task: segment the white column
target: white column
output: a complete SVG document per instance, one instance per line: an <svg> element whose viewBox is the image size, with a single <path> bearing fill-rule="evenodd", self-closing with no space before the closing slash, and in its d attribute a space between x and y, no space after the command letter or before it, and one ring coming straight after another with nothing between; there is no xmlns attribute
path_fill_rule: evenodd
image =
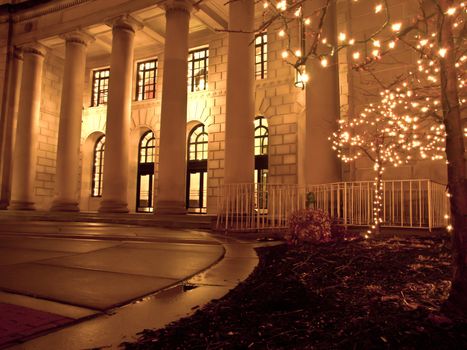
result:
<svg viewBox="0 0 467 350"><path fill-rule="evenodd" d="M94 39L85 33L76 31L62 36L66 40L65 63L61 102L57 156L55 192L55 198L52 204L51 210L56 211L79 211L78 202L79 167L80 161L79 154L80 144L83 98L87 43Z"/></svg>
<svg viewBox="0 0 467 350"><path fill-rule="evenodd" d="M11 194L11 186L12 164L16 130L18 109L19 105L20 87L23 63L23 55L21 49L15 48L12 56L12 60L10 74L9 76L5 115L5 123L3 132L1 169L0 180L1 184L0 203L0 209L6 209L9 205Z"/></svg>
<svg viewBox="0 0 467 350"><path fill-rule="evenodd" d="M129 153L129 143L131 108L131 98L133 67L134 41L135 31L142 27L138 22L129 16L123 16L113 20L112 31L113 36L109 83L109 90L106 125L106 140L104 160L103 189L103 198L98 212L128 212L127 197Z"/></svg>
<svg viewBox="0 0 467 350"><path fill-rule="evenodd" d="M186 213L186 132L187 104L188 35L191 6L190 2L185 0L173 0L166 3L166 38L165 43L161 119L158 188L155 210L156 214L181 214Z"/></svg>
<svg viewBox="0 0 467 350"><path fill-rule="evenodd" d="M310 80L307 84L306 89L306 118L305 141L305 160L304 164L305 182L308 184L320 184L339 181L341 177L340 174L340 164L336 155L328 138L337 128L337 121L340 116L338 62L337 57L330 59L327 67L322 67L319 61L315 59L308 60L307 69L310 73ZM335 6L331 4L329 8L323 28L325 37L329 40L337 40L336 33L336 15ZM324 6L324 0L320 3ZM320 6L318 2L315 6Z"/></svg>
<svg viewBox="0 0 467 350"><path fill-rule="evenodd" d="M226 116L225 155L225 184L244 183L253 183L254 179L254 45L250 44L254 41L254 1L247 0L230 1L229 8L229 35L227 77Z"/></svg>
<svg viewBox="0 0 467 350"><path fill-rule="evenodd" d="M36 172L37 154L40 114L42 75L43 64L46 50L42 45L36 43L27 46L23 48L24 58L19 107L15 147L13 163L11 200L9 209L18 210L34 210L34 184Z"/></svg>

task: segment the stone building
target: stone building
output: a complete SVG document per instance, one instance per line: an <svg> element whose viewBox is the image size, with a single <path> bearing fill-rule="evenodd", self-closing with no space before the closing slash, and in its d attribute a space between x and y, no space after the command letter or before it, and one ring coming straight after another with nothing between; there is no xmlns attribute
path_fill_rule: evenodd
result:
<svg viewBox="0 0 467 350"><path fill-rule="evenodd" d="M314 62L308 63L311 80L304 89L295 88L296 72L280 57L286 43L272 27L261 33L253 33L261 22L262 3L254 6L254 1L242 0L225 5L225 1L217 0L192 1L188 0L12 0L0 2L1 187L1 209L71 211L184 213L188 211L215 213L220 187L224 184L267 182L273 184L319 184L341 181L367 180L372 178L370 166L363 161L351 167L341 167L327 139L336 127L337 119L365 102L359 91L364 82L360 75L351 71L349 53L344 51L324 70ZM332 37L341 27L357 35L371 31L375 24L367 20L370 7L362 0L356 6L349 0L342 0L326 27ZM445 182L445 165L431 162L410 164L388 174L388 178L401 179L424 178ZM407 2L394 0L390 2L403 19L409 17L412 10Z"/></svg>

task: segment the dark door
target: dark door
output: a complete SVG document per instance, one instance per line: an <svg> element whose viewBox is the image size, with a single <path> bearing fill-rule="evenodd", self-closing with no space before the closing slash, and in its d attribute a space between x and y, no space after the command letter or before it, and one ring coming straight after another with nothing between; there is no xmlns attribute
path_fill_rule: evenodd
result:
<svg viewBox="0 0 467 350"><path fill-rule="evenodd" d="M149 213L154 211L153 202L154 170L155 140L154 135L152 131L147 131L141 138L139 146L137 181L137 185L136 212L147 212Z"/></svg>

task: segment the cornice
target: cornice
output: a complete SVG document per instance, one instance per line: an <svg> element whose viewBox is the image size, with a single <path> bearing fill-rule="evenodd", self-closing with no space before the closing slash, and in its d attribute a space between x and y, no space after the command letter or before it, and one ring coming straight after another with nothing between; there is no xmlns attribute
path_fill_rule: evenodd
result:
<svg viewBox="0 0 467 350"><path fill-rule="evenodd" d="M13 23L19 23L30 20L34 18L46 15L63 10L86 3L91 2L96 0L63 0L58 3L47 4L42 6L36 9L32 9L24 10L24 13L17 13L13 15Z"/></svg>

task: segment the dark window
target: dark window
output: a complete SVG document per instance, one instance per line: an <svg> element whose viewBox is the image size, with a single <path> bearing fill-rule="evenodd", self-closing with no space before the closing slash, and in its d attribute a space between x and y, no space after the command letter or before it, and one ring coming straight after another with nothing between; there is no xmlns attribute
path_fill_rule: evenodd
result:
<svg viewBox="0 0 467 350"><path fill-rule="evenodd" d="M136 100L138 101L155 98L156 90L157 68L158 60L147 60L149 61L139 62L137 65Z"/></svg>
<svg viewBox="0 0 467 350"><path fill-rule="evenodd" d="M140 140L138 158L137 196L136 210L139 212L153 212L153 197L154 175L155 147L155 139L154 134L151 130L143 134Z"/></svg>
<svg viewBox="0 0 467 350"><path fill-rule="evenodd" d="M102 69L93 71L93 88L92 93L91 106L96 106L103 105L107 104L108 98L108 91L109 81L110 69Z"/></svg>
<svg viewBox="0 0 467 350"><path fill-rule="evenodd" d="M207 90L208 84L207 77L208 79L208 64L209 48L201 48L203 49L194 50L189 52L188 61L188 91L192 92L197 91Z"/></svg>
<svg viewBox="0 0 467 350"><path fill-rule="evenodd" d="M267 34L266 32L256 35L255 40L255 76L257 80L267 78Z"/></svg>
<svg viewBox="0 0 467 350"><path fill-rule="evenodd" d="M207 195L207 170L208 148L208 135L203 124L199 124L193 128L189 135L188 142L187 182L187 192L186 196L187 208L190 212L205 213L206 211Z"/></svg>
<svg viewBox="0 0 467 350"><path fill-rule="evenodd" d="M104 163L105 134L101 136L101 137L97 139L94 149L93 165L92 182L91 197L98 197L102 196L103 175Z"/></svg>

